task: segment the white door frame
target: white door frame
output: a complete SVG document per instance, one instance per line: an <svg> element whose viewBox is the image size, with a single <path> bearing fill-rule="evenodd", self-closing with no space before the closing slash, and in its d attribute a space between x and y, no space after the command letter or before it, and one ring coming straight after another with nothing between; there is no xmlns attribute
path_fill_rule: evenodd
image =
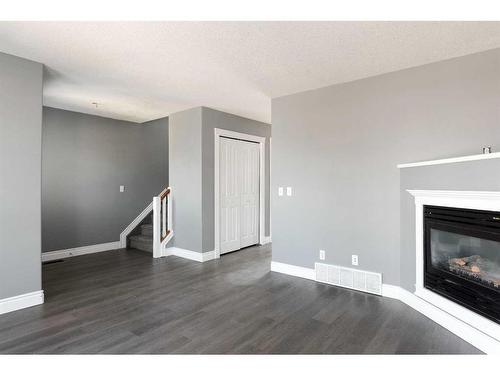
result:
<svg viewBox="0 0 500 375"><path fill-rule="evenodd" d="M215 158L214 173L214 183L215 187L214 198L214 219L215 237L214 235L215 244L214 248L215 258L220 258L220 195L219 186L220 182L219 178L220 160L220 137L225 137L258 143L259 145L259 161L260 165L259 172L260 177L259 186L259 244L264 244L265 236L265 193L266 181L265 158L266 138L248 134L226 130L225 129L215 128L214 131L214 154Z"/></svg>

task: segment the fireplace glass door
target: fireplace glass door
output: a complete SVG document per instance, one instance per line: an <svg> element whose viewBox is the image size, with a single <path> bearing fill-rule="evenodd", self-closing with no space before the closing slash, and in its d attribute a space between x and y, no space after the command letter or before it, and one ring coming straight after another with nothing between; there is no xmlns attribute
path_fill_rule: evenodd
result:
<svg viewBox="0 0 500 375"><path fill-rule="evenodd" d="M441 295L495 321L500 323L500 213L485 211L429 206L424 206L424 229L425 265L424 286Z"/></svg>
<svg viewBox="0 0 500 375"><path fill-rule="evenodd" d="M461 277L481 284L488 287L496 289L500 288L500 242L487 239L444 230L431 228L430 239L431 263L434 268L440 269Z"/></svg>

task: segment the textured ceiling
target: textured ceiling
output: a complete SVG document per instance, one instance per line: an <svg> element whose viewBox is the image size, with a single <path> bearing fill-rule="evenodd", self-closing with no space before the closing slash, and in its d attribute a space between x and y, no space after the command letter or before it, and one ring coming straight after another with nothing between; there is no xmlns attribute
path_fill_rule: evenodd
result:
<svg viewBox="0 0 500 375"><path fill-rule="evenodd" d="M202 105L270 123L271 109L271 98L402 69L485 50L500 47L500 22L102 22L0 22L0 51L45 63L44 105L115 118L140 122L162 117L181 110ZM99 102L99 108L95 108L91 102Z"/></svg>

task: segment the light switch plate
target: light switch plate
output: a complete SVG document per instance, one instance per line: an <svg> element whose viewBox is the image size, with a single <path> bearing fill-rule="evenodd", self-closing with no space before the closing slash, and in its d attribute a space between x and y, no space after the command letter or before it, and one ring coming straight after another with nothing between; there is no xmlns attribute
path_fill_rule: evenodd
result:
<svg viewBox="0 0 500 375"><path fill-rule="evenodd" d="M352 265L358 266L358 255L352 255Z"/></svg>
<svg viewBox="0 0 500 375"><path fill-rule="evenodd" d="M320 260L325 260L325 250L319 250L319 256Z"/></svg>
<svg viewBox="0 0 500 375"><path fill-rule="evenodd" d="M279 187L278 190L278 194L279 196L283 196L283 191L284 191L283 187Z"/></svg>
<svg viewBox="0 0 500 375"><path fill-rule="evenodd" d="M124 192L125 188L124 185L120 185L120 192Z"/></svg>
<svg viewBox="0 0 500 375"><path fill-rule="evenodd" d="M288 187L287 186L286 191L287 196L292 196L292 187Z"/></svg>

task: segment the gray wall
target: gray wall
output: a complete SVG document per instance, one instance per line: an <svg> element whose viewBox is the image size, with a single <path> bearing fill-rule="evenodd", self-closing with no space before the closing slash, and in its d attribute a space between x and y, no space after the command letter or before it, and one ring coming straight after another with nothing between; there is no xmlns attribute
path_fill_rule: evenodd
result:
<svg viewBox="0 0 500 375"><path fill-rule="evenodd" d="M269 140L271 133L271 125L204 107L199 107L174 114L170 116L169 141L170 182L173 189L173 208L174 238L172 245L177 247L199 252L214 251L214 128L220 128L260 136L267 138L266 161L267 184L266 189L266 236L269 235Z"/></svg>
<svg viewBox="0 0 500 375"><path fill-rule="evenodd" d="M168 118L161 119L142 124L138 124L74 112L45 107L43 111L42 198L42 243L44 252L116 241L123 230L151 201L168 183ZM125 192L119 193L119 185L125 185Z"/></svg>
<svg viewBox="0 0 500 375"><path fill-rule="evenodd" d="M169 116L169 180L172 188L173 200L172 210L174 238L168 245L199 252L202 252L202 202L201 139L202 109L196 108L176 113Z"/></svg>
<svg viewBox="0 0 500 375"><path fill-rule="evenodd" d="M398 163L479 153L483 145L491 145L495 151L500 149L500 49L485 52L352 82L273 99L272 104L273 142L272 169L272 191L273 260L305 267L313 267L320 249L326 249L326 262L349 267L351 254L359 254L359 268L383 273L385 283L400 284L400 191ZM294 186L294 197L277 197L277 186Z"/></svg>
<svg viewBox="0 0 500 375"><path fill-rule="evenodd" d="M35 291L41 290L41 146L43 66L38 63L0 53L0 299Z"/></svg>
<svg viewBox="0 0 500 375"><path fill-rule="evenodd" d="M202 157L203 163L202 172L203 188L202 192L203 208L203 252L214 250L215 243L214 238L214 195L215 191L214 180L214 129L217 128L239 132L264 137L266 138L266 156L265 165L267 182L265 192L266 199L265 204L266 208L265 219L266 223L265 230L265 236L270 236L270 183L270 148L271 126L268 124L208 108L202 107Z"/></svg>
<svg viewBox="0 0 500 375"><path fill-rule="evenodd" d="M455 190L500 191L500 159L491 159L489 160L472 161L460 163L409 168L401 169L401 187L400 191L401 209L401 286L411 292L415 290L416 275L415 232L415 212L414 197L408 193L406 189L431 190Z"/></svg>

